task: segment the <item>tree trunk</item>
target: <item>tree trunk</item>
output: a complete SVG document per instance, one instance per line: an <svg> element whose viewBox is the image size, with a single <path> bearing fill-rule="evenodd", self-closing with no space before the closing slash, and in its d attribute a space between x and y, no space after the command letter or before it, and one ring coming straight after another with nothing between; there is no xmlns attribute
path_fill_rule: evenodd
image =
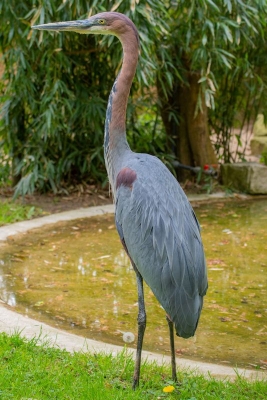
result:
<svg viewBox="0 0 267 400"><path fill-rule="evenodd" d="M25 123L25 110L23 106L22 106L19 114L18 121L16 136L13 141L11 145L12 145L12 186L13 188L18 184L22 177L22 173L17 171L18 166L23 160L24 154L24 150L26 138Z"/></svg>
<svg viewBox="0 0 267 400"><path fill-rule="evenodd" d="M188 82L188 86L179 82L175 83L171 93L168 94L168 98L164 97L162 90L158 84L158 91L161 103L161 114L167 135L171 139L172 147L172 151L175 155L180 163L189 166L198 166L202 167L206 164L217 164L217 159L209 137L207 108L202 94L200 94L200 86L198 82L200 78L200 74L188 72L187 76ZM178 168L178 180L185 180L189 175L188 171ZM202 110L196 114L196 109L199 97L201 95L201 104ZM171 116L170 112L178 117Z"/></svg>

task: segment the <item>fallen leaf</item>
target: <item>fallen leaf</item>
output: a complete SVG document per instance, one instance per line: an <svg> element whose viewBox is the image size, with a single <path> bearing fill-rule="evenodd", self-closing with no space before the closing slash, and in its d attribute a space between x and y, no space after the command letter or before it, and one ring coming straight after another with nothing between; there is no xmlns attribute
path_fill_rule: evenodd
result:
<svg viewBox="0 0 267 400"><path fill-rule="evenodd" d="M220 259L207 259L207 264L210 265L225 265L224 261Z"/></svg>
<svg viewBox="0 0 267 400"><path fill-rule="evenodd" d="M44 301L39 301L35 303L34 306L39 307L43 305L44 305Z"/></svg>

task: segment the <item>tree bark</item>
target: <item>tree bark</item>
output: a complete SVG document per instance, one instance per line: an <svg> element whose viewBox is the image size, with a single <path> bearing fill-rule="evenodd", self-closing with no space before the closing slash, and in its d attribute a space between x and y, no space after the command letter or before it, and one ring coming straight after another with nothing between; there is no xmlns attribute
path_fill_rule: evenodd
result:
<svg viewBox="0 0 267 400"><path fill-rule="evenodd" d="M23 149L24 149L26 139L25 124L25 110L23 106L22 105L18 120L17 131L13 140L11 144L12 148L12 186L13 188L18 184L22 177L22 173L21 172L17 172L17 168L19 164L23 161L24 153Z"/></svg>
<svg viewBox="0 0 267 400"><path fill-rule="evenodd" d="M180 163L189 166L198 166L202 167L206 164L217 164L217 159L212 144L210 140L208 122L208 114L206 105L203 96L200 92L200 86L198 82L201 74L197 73L188 72L187 77L188 85L178 82L174 84L172 91L168 94L168 98L164 97L162 90L158 83L158 91L161 104L161 114L168 138L173 139L168 142L173 144L171 149ZM178 179L183 181L190 175L187 170L178 169ZM200 97L202 111L196 111L199 95ZM172 115L176 115L175 119Z"/></svg>

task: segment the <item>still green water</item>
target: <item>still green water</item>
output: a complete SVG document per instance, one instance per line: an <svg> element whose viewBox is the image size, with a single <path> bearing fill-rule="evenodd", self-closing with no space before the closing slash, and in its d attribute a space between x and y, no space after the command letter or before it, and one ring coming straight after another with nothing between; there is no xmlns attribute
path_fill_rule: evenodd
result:
<svg viewBox="0 0 267 400"><path fill-rule="evenodd" d="M137 296L135 274L121 245L114 224L113 216L103 216L52 225L11 238L2 248L0 260L0 298L14 310L50 324L89 338L123 345L123 332L137 333ZM207 361L224 363L232 366L259 367L265 370L267 363L267 199L255 201L221 201L217 203L195 205L194 208L202 228L202 236L207 260L209 287L196 336L187 340L176 338L177 356ZM145 286L145 294L147 313L147 328L145 336L144 349L169 354L168 330L164 311L158 303L149 288ZM130 345L135 347L136 340Z"/></svg>

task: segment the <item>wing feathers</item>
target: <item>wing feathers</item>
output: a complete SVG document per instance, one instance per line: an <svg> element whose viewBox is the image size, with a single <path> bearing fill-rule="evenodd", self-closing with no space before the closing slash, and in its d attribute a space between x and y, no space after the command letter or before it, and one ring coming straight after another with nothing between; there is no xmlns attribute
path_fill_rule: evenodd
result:
<svg viewBox="0 0 267 400"><path fill-rule="evenodd" d="M190 204L176 180L158 159L146 155L150 162L142 161L142 165L136 160L126 166L136 172L136 178L131 188L122 185L118 189L116 195L116 222L120 236L124 239L128 251L131 258L146 282L150 287L163 307L175 324L177 335L185 337L189 337L194 334L198 321L203 301L202 297L207 289L207 281L205 259L200 234L199 225Z"/></svg>

